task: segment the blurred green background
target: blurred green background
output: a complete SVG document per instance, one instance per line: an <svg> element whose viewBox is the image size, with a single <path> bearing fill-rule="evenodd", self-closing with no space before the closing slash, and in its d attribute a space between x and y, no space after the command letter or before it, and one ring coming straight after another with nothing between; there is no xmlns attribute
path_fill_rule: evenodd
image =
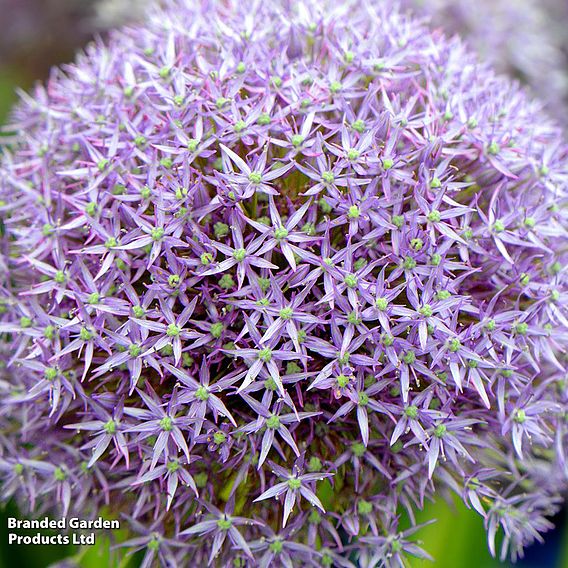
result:
<svg viewBox="0 0 568 568"><path fill-rule="evenodd" d="M30 89L35 81L45 79L51 65L72 60L74 50L85 43L93 33L103 31L94 24L93 2L89 0L0 0L0 18L9 19L8 32L0 38L0 124L5 123L11 107L17 99L16 88ZM436 559L435 568L491 568L512 566L492 559L488 552L482 518L458 503L453 508L442 502L427 506L426 512L419 515L420 521L435 517L438 522L423 529L418 536L423 542L423 547ZM65 558L73 558L77 562L66 565L87 568L100 568L119 565L116 556L109 552L109 542L100 538L97 546L85 551L67 547L47 546L43 547L7 546L7 517L19 515L11 503L0 514L0 568L11 568L15 565L27 568L43 568ZM516 565L520 568L568 568L568 524L563 515L555 519L559 527L547 537L547 544L535 546L528 551L525 559ZM120 568L137 566L139 558L135 557L129 562L120 563ZM413 561L411 567L420 568L433 565L426 561Z"/></svg>

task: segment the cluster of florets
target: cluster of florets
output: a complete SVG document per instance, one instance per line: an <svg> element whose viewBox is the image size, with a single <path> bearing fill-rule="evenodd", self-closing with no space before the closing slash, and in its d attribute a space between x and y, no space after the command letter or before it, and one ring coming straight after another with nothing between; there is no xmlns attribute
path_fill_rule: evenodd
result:
<svg viewBox="0 0 568 568"><path fill-rule="evenodd" d="M0 420L3 497L15 495L37 513L60 506L63 512L126 517L135 536L123 545L146 550L146 563L191 565L398 566L407 555L427 556L414 542L414 511L435 495L454 492L485 519L492 551L499 528L504 532L502 552L514 556L547 529L566 475L566 348L568 336L566 147L537 104L477 63L459 43L431 33L386 3L253 3L171 1L144 26L112 34L108 46L96 45L19 106L0 170L1 289L0 327L5 343ZM408 529L398 523L403 510L411 521Z"/></svg>
<svg viewBox="0 0 568 568"><path fill-rule="evenodd" d="M515 0L480 0L472 10L471 0L401 0L402 7L425 17L430 25L439 26L448 34L458 34L475 50L482 60L488 62L499 71L519 80L546 103L551 111L555 112L565 108L568 103L568 47L565 37L568 14L564 0ZM96 4L96 20L99 26L107 27L140 19L148 8L148 4L135 0L99 0ZM559 112L557 117L562 123L566 123L563 112ZM155 3L161 0L150 0Z"/></svg>

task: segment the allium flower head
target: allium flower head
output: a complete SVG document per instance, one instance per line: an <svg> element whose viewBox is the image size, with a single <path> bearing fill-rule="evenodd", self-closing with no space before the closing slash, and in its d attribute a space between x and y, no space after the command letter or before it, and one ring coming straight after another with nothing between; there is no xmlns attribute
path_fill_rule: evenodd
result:
<svg viewBox="0 0 568 568"><path fill-rule="evenodd" d="M417 527L397 524L404 510L411 520L427 499L452 492L484 518L492 552L497 532L504 532L501 554L515 557L547 528L566 477L568 294L567 281L566 146L537 103L480 64L456 40L433 34L388 3L362 2L197 2L170 0L143 25L111 34L108 45L97 43L18 106L0 165L0 332L2 336L0 469L5 499L15 495L35 513L58 508L77 515L119 515L132 530L125 547L146 550L145 563L169 565L400 566L407 556L428 557L416 543Z"/></svg>

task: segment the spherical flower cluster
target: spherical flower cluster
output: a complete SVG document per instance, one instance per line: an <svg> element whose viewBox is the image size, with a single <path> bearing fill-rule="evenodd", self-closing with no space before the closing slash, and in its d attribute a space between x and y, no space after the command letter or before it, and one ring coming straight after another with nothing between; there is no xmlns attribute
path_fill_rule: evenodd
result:
<svg viewBox="0 0 568 568"><path fill-rule="evenodd" d="M36 514L59 507L62 514L124 518L133 535L123 546L145 550L144 565L285 566L401 566L407 555L428 556L415 542L415 513L429 498L454 493L484 518L492 552L498 531L503 531L502 553L514 556L549 527L566 479L568 298L567 275L567 150L557 129L521 91L476 62L457 40L433 34L386 2L195 2L171 0L144 25L111 34L108 45L96 44L18 106L0 165L0 333L3 337L0 415L0 466L5 500L15 496ZM411 525L398 524L404 511Z"/></svg>
<svg viewBox="0 0 568 568"><path fill-rule="evenodd" d="M515 0L482 0L477 2L474 10L470 0L401 0L402 7L426 18L430 26L439 26L447 33L460 35L478 54L483 61L489 62L498 70L522 82L554 111L565 109L568 102L568 48L565 31L568 21L568 12L565 0ZM96 5L97 22L105 27L140 19L148 8L148 3L142 3L137 0L99 0ZM563 111L557 119L566 124ZM149 0L154 3L161 0Z"/></svg>

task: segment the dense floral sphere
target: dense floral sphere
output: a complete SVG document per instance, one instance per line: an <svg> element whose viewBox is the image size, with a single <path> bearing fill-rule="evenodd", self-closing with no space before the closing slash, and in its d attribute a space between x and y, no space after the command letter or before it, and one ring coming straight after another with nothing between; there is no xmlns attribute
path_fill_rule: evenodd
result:
<svg viewBox="0 0 568 568"><path fill-rule="evenodd" d="M107 46L99 43L21 102L6 140L0 168L0 332L3 337L0 416L3 498L17 497L37 515L46 511L124 519L133 535L123 546L145 550L145 565L284 566L400 566L407 555L427 556L415 543L415 512L434 496L455 494L484 518L492 552L497 531L504 531L502 553L514 556L549 527L566 480L567 346L568 335L566 146L537 103L478 63L457 41L433 34L386 2L209 2L169 1L143 25L112 34Z"/></svg>
<svg viewBox="0 0 568 568"><path fill-rule="evenodd" d="M448 34L459 34L476 52L482 61L490 62L496 69L522 82L547 105L557 120L566 125L566 108L568 101L568 48L565 31L568 20L567 2L561 0L478 0L473 10L471 0L400 0L402 7L425 17L430 26L439 26ZM96 5L97 20L99 24L107 27L122 22L131 22L143 15L149 4L135 0L99 0ZM150 0L155 3L161 0Z"/></svg>

